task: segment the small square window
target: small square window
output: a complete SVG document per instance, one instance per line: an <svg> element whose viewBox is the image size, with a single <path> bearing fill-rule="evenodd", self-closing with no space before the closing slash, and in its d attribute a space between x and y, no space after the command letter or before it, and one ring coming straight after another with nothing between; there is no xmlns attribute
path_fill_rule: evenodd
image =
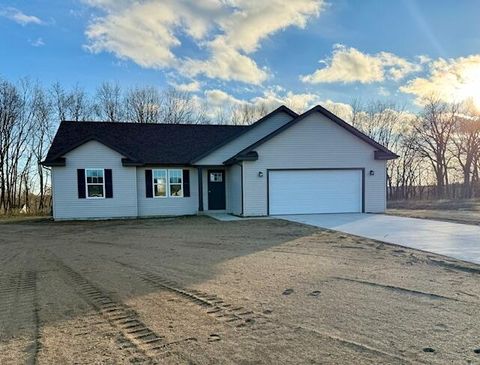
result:
<svg viewBox="0 0 480 365"><path fill-rule="evenodd" d="M211 172L210 175L210 182L223 182L223 173L221 172Z"/></svg>

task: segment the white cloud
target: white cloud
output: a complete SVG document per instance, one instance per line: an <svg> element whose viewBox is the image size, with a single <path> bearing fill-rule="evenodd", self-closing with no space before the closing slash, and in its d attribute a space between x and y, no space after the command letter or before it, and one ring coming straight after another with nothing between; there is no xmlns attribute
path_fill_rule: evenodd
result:
<svg viewBox="0 0 480 365"><path fill-rule="evenodd" d="M124 0L84 0L85 4L98 8L104 15L94 18L85 32L89 41L86 48L93 52L111 52L120 58L129 59L144 67L157 68L172 67L189 76L204 75L211 78L240 81L252 84L261 84L268 76L268 71L256 63L251 56L260 46L261 41L281 30L291 26L303 28L310 17L317 16L321 10L324 0L298 0L286 3L282 0L261 1L253 0L206 0L193 2L186 0L146 0L141 2ZM181 46L180 35L188 35L205 54L205 58L193 58L183 59L175 55L175 48Z"/></svg>
<svg viewBox="0 0 480 365"><path fill-rule="evenodd" d="M172 32L172 28L179 25L181 20L173 7L163 6L157 2L141 3L134 3L130 6L117 10L117 3L109 8L110 3L106 1L97 1L98 5L109 10L105 17L98 18L86 29L86 34L91 42L85 47L92 52L97 53L104 51L111 52L121 59L129 59L144 67L157 68L171 66L175 61L175 57L170 49L181 44ZM94 0L89 2L93 4Z"/></svg>
<svg viewBox="0 0 480 365"><path fill-rule="evenodd" d="M333 54L331 58L319 61L326 67L319 68L312 74L300 77L302 81L308 83L330 83L337 82L350 83L355 82L366 83L379 82L388 79L397 81L403 78L407 75L421 70L421 66L388 52L382 52L372 55L366 54L352 47L349 48L340 44L334 46Z"/></svg>
<svg viewBox="0 0 480 365"><path fill-rule="evenodd" d="M28 15L24 13L18 9L11 7L6 7L8 8L0 9L0 16L6 17L7 18L23 26L30 24L42 25L44 23L41 19L37 17L32 15Z"/></svg>
<svg viewBox="0 0 480 365"><path fill-rule="evenodd" d="M418 56L417 57L417 58L420 63L421 64L425 64L430 62L431 60L431 58L429 56L425 55L420 55Z"/></svg>
<svg viewBox="0 0 480 365"><path fill-rule="evenodd" d="M201 86L200 82L193 80L193 81L188 83L178 84L173 83L172 85L178 90L184 92L194 92L199 91Z"/></svg>
<svg viewBox="0 0 480 365"><path fill-rule="evenodd" d="M273 109L281 105L285 105L297 112L302 112L315 105L319 103L319 99L317 95L309 93L299 93L297 94L290 91L286 93L279 93L273 90L266 90L262 96L255 97L251 99L251 103L257 105L263 104L269 109Z"/></svg>
<svg viewBox="0 0 480 365"><path fill-rule="evenodd" d="M348 104L333 101L328 99L323 101L318 95L310 93L277 92L279 88L275 86L266 91L261 95L247 100L239 99L219 89L207 90L204 94L204 99L205 103L209 108L208 115L213 118L217 115L225 115L221 111L227 112L237 107L245 105L253 107L265 107L266 110L273 110L281 105L285 105L298 113L302 113L316 105L321 105L343 119L350 120L352 113L352 107Z"/></svg>
<svg viewBox="0 0 480 365"><path fill-rule="evenodd" d="M335 102L329 99L320 103L320 105L321 105L328 110L342 119L348 121L350 121L352 117L353 111L352 105L348 104L339 102Z"/></svg>
<svg viewBox="0 0 480 365"><path fill-rule="evenodd" d="M416 102L421 105L423 99L433 96L441 99L447 102L462 102L471 99L479 109L480 107L480 54L462 57L455 59L437 59L429 64L429 74L425 77L418 77L410 81L399 89L403 92L412 94L416 96Z"/></svg>
<svg viewBox="0 0 480 365"><path fill-rule="evenodd" d="M30 40L30 44L34 47L41 47L45 45L45 43L41 37L40 37L35 40Z"/></svg>
<svg viewBox="0 0 480 365"><path fill-rule="evenodd" d="M220 79L230 81L240 81L252 84L260 84L267 79L268 75L267 71L260 69L254 60L223 43L223 40L219 39L211 43L209 48L212 55L208 60L188 59L182 64L181 68L182 72L190 76L195 76L202 74L213 79Z"/></svg>
<svg viewBox="0 0 480 365"><path fill-rule="evenodd" d="M222 107L227 106L240 105L248 102L236 98L229 94L221 90L217 89L211 90L206 90L204 94L208 105L215 107Z"/></svg>

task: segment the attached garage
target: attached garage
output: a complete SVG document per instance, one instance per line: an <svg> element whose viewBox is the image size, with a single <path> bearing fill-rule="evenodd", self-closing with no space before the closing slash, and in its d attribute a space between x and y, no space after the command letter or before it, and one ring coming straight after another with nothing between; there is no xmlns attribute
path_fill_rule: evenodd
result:
<svg viewBox="0 0 480 365"><path fill-rule="evenodd" d="M355 213L364 211L364 169L293 169L291 170L268 170L268 203L270 215L295 214L336 213Z"/></svg>

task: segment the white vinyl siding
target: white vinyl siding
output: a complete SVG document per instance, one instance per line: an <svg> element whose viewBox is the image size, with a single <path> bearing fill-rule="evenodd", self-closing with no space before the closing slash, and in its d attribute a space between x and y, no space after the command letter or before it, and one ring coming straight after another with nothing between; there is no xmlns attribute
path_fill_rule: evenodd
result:
<svg viewBox="0 0 480 365"><path fill-rule="evenodd" d="M243 162L244 170L244 216L260 216L267 215L267 169L282 169L343 168L365 168L365 212L384 212L386 204L386 162L374 159L375 148L355 136L319 113L314 113L293 126L280 133L255 149L259 155L258 161L247 161ZM374 170L374 176L369 175L370 170ZM263 177L259 177L258 172L263 172Z"/></svg>
<svg viewBox="0 0 480 365"><path fill-rule="evenodd" d="M241 215L242 211L242 179L241 166L237 165L231 165L226 171L226 176L228 182L226 186L227 190L227 212L237 215Z"/></svg>
<svg viewBox="0 0 480 365"><path fill-rule="evenodd" d="M269 172L269 215L294 214L337 213L357 213L362 212L362 170L275 170Z"/></svg>
<svg viewBox="0 0 480 365"><path fill-rule="evenodd" d="M289 114L282 112L278 112L270 117L269 119L263 121L257 126L246 132L234 140L219 148L195 163L198 165L222 165L224 161L230 158L240 151L287 123L293 119Z"/></svg>
<svg viewBox="0 0 480 365"><path fill-rule="evenodd" d="M66 166L52 167L52 178L54 219L72 219L137 217L136 180L135 167L123 167L121 162L122 156L99 142L91 141L80 146L66 154ZM77 169L107 169L112 169L113 198L109 199L82 199L78 198Z"/></svg>
<svg viewBox="0 0 480 365"><path fill-rule="evenodd" d="M164 216L187 215L192 215L197 213L198 209L198 187L197 168L189 168L190 174L190 197L149 198L146 197L145 170L148 169L152 169L152 176L156 168L148 168L138 167L136 176L138 189L136 193L138 201L138 216ZM180 171L180 177L183 172L183 169L165 167L161 170L176 170Z"/></svg>

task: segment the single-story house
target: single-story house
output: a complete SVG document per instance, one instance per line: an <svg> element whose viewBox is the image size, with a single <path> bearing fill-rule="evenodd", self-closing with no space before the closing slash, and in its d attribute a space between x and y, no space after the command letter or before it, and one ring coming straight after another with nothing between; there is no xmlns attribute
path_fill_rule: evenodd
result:
<svg viewBox="0 0 480 365"><path fill-rule="evenodd" d="M317 106L300 115L282 105L250 126L116 123L112 122L82 122L62 121L57 132L43 165L51 167L54 219L83 219L189 215L205 212L225 212L240 216L259 216L291 214L361 212L383 212L386 207L386 161L398 156L322 107Z"/></svg>

